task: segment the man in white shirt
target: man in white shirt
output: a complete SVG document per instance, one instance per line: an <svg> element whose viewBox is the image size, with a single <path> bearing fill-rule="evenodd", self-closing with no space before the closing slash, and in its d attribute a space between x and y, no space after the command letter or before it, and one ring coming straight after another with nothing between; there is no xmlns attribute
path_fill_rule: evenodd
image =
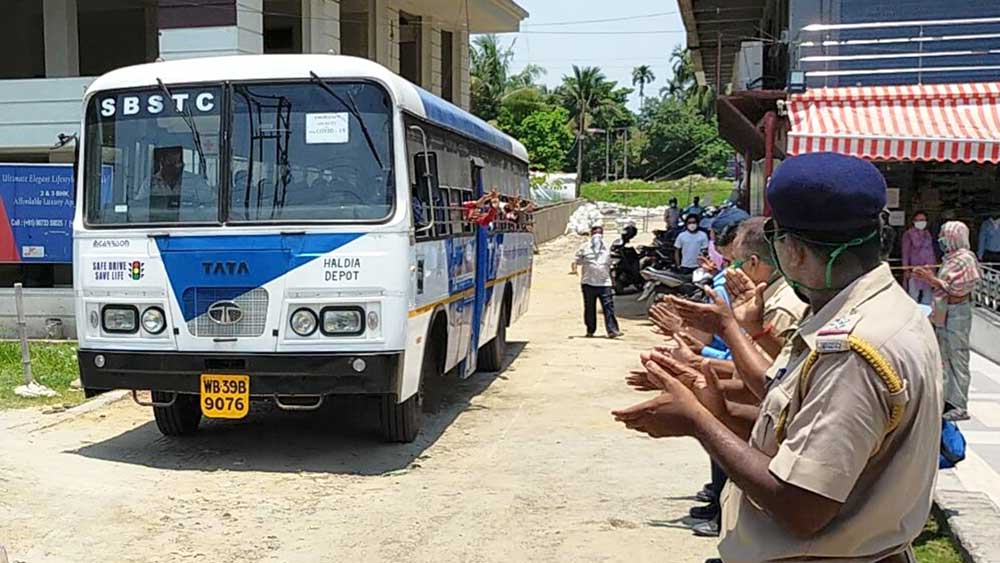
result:
<svg viewBox="0 0 1000 563"><path fill-rule="evenodd" d="M610 246L603 241L603 227L596 225L591 228L591 239L579 247L575 261L572 265L572 272L576 274L578 265L582 267L581 278L581 286L584 299L584 318L588 337L592 337L596 331L596 303L600 300L608 337L613 339L622 336L615 317L611 275L610 271L611 263Z"/></svg>
<svg viewBox="0 0 1000 563"><path fill-rule="evenodd" d="M702 252L708 250L709 240L707 234L699 229L697 216L688 216L685 222L685 230L678 235L675 240L675 263L680 270L690 274L700 265L698 259Z"/></svg>

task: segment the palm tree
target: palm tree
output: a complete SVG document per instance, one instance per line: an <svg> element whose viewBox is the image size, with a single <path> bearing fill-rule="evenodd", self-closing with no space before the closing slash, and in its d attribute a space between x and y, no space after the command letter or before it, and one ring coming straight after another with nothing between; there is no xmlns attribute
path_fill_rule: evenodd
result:
<svg viewBox="0 0 1000 563"><path fill-rule="evenodd" d="M655 76L650 66L648 65L640 65L642 66L635 67L632 72L632 82L633 86L638 85L640 96L640 107L644 104L644 86L655 81Z"/></svg>
<svg viewBox="0 0 1000 563"><path fill-rule="evenodd" d="M671 97L683 101L693 107L707 118L715 114L715 93L713 88L707 85L703 86L698 84L689 50L677 45L671 55L672 67L672 75L668 80L667 85L660 90L661 95Z"/></svg>
<svg viewBox="0 0 1000 563"><path fill-rule="evenodd" d="M576 190L578 195L582 179L583 165L584 136L593 112L605 102L609 83L600 69L596 67L579 67L573 64L573 75L563 77L563 93L570 108L577 134L577 177Z"/></svg>
<svg viewBox="0 0 1000 563"><path fill-rule="evenodd" d="M519 90L535 87L535 82L546 71L538 65L528 65L518 73L511 73L511 67L514 55L514 42L505 47L493 33L476 37L470 50L471 108L473 113L488 121L495 120L499 113L501 103L506 96Z"/></svg>

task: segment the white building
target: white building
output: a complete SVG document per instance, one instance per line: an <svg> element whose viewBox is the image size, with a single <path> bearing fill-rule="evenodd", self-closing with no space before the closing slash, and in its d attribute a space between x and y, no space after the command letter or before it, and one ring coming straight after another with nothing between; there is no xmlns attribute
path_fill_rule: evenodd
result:
<svg viewBox="0 0 1000 563"><path fill-rule="evenodd" d="M0 163L68 163L73 161L73 144L56 151L52 149L60 134L78 134L84 89L98 76L119 67L162 60L241 54L282 53L328 53L358 56L374 60L424 88L464 108L469 108L469 33L516 32L528 13L513 0L3 0L5 16L0 22L0 156ZM0 263L0 335L9 336L13 325L13 303L10 286L18 280L30 288L27 293L34 331L46 317L71 318L71 265L59 263Z"/></svg>

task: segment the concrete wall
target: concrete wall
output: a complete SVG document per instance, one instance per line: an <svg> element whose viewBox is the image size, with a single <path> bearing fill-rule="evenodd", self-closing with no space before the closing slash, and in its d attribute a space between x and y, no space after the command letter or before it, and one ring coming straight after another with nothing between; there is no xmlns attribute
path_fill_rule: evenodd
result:
<svg viewBox="0 0 1000 563"><path fill-rule="evenodd" d="M563 235L569 219L573 212L585 202L581 199L543 207L534 213L534 232L536 244L542 244Z"/></svg>
<svg viewBox="0 0 1000 563"><path fill-rule="evenodd" d="M95 78L89 77L73 78L9 80L0 80L0 148L7 150L36 150L40 147L47 149L55 143L59 133L72 133L78 131L81 117L81 101L86 88Z"/></svg>
<svg viewBox="0 0 1000 563"><path fill-rule="evenodd" d="M62 319L65 338L75 339L74 293L72 287L62 289L24 289L23 292L29 338L48 338L45 321L50 318ZM0 339L16 338L16 307L13 288L1 288L0 293Z"/></svg>

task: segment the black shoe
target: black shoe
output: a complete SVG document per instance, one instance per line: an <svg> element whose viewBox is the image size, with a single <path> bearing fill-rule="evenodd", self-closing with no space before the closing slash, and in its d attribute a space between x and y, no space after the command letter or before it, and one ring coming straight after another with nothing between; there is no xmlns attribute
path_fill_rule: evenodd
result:
<svg viewBox="0 0 1000 563"><path fill-rule="evenodd" d="M586 338L592 338L594 337L594 333L590 332L589 332L585 334Z"/></svg>
<svg viewBox="0 0 1000 563"><path fill-rule="evenodd" d="M699 520L714 520L718 515L719 507L710 504L705 506L695 506L690 509L689 513L692 518Z"/></svg>
<svg viewBox="0 0 1000 563"><path fill-rule="evenodd" d="M705 560L705 563L723 563L722 559L718 558L710 558Z"/></svg>
<svg viewBox="0 0 1000 563"><path fill-rule="evenodd" d="M692 526L692 530L695 535L701 537L718 537L720 534L720 528L718 523L714 520L709 520L700 522Z"/></svg>
<svg viewBox="0 0 1000 563"><path fill-rule="evenodd" d="M703 503L710 504L716 502L716 496L714 492L709 487L707 484L704 488L695 495L695 500Z"/></svg>
<svg viewBox="0 0 1000 563"><path fill-rule="evenodd" d="M610 339L614 339L618 338L622 336L622 332L612 332L608 334L608 338Z"/></svg>

